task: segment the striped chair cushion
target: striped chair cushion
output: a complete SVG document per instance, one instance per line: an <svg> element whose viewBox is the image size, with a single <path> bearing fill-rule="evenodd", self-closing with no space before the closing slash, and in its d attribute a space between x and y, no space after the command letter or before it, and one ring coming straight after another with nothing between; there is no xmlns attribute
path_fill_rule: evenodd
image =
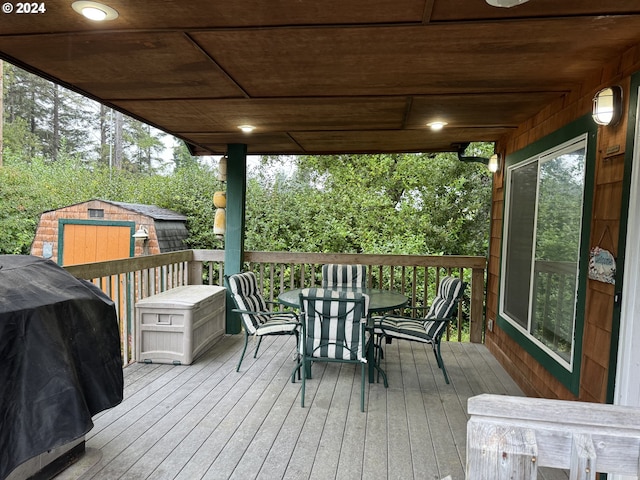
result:
<svg viewBox="0 0 640 480"><path fill-rule="evenodd" d="M446 326L447 322L438 320L412 319L404 317L386 316L375 320L375 334L383 334L396 338L432 344L443 331Z"/></svg>
<svg viewBox="0 0 640 480"><path fill-rule="evenodd" d="M322 288L341 287L347 287L366 288L366 265L353 265L331 264L325 264L322 268Z"/></svg>
<svg viewBox="0 0 640 480"><path fill-rule="evenodd" d="M374 318L374 334L384 334L388 336L427 343L432 343L442 334L447 322L441 320L450 318L454 311L458 300L462 293L464 284L460 279L447 276L441 280L437 294L425 318L421 319L415 319L392 315Z"/></svg>
<svg viewBox="0 0 640 480"><path fill-rule="evenodd" d="M428 319L441 319L450 317L453 311L456 306L456 302L461 294L464 284L460 279L448 276L442 279L439 285L437 294L425 318Z"/></svg>
<svg viewBox="0 0 640 480"><path fill-rule="evenodd" d="M361 293L338 291L319 288L303 289L300 296L306 335L301 344L301 352L311 357L347 360L356 360L367 363L364 348L365 339L360 335L367 320L369 297Z"/></svg>
<svg viewBox="0 0 640 480"><path fill-rule="evenodd" d="M261 313L244 313L240 314L245 328L250 335L260 335L291 332L297 328L297 317L294 313L266 314L268 308L266 303L259 291L256 277L253 272L246 272L228 276L228 281L231 294L239 310L243 310L251 312L263 312Z"/></svg>

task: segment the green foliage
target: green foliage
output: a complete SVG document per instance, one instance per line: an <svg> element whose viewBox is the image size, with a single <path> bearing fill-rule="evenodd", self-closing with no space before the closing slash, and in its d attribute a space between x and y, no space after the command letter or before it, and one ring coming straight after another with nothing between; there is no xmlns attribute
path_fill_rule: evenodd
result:
<svg viewBox="0 0 640 480"><path fill-rule="evenodd" d="M247 185L246 234L245 246L248 250L407 254L485 254L488 234L488 215L490 204L490 181L484 165L462 164L450 155L367 155L328 157L264 158L260 170L249 177ZM150 204L179 211L188 217L189 248L223 248L223 242L213 236L214 208L212 198L214 192L226 187L216 179L216 168L189 162L167 175L152 175L89 165L71 155L62 155L57 162L46 162L39 158L16 161L11 155L0 172L0 253L28 253L38 219L42 212L95 198Z"/></svg>
<svg viewBox="0 0 640 480"><path fill-rule="evenodd" d="M189 237L187 243L190 248L200 249L223 248L222 242L214 237L213 232L214 209L213 202L213 192L225 189L216 178L216 171L206 166L197 164L188 164L176 169L172 174L165 176L156 175L143 178L139 186L135 202L155 205L177 211L188 217L187 226L189 230Z"/></svg>
<svg viewBox="0 0 640 480"><path fill-rule="evenodd" d="M176 169L179 169L184 167L195 166L199 164L198 157L192 156L188 149L186 144L182 141L177 141L173 147L173 155L172 159Z"/></svg>
<svg viewBox="0 0 640 480"><path fill-rule="evenodd" d="M22 118L16 118L12 121L5 121L3 128L3 162L9 164L18 162L25 158L32 158L36 156L36 152L42 151L42 148L38 136L30 132L27 126L26 121Z"/></svg>
<svg viewBox="0 0 640 480"><path fill-rule="evenodd" d="M47 211L96 198L117 201L150 204L179 211L188 217L188 227L190 231L189 244L191 248L222 248L221 242L213 237L213 215L212 192L222 188L211 168L195 165L176 170L170 176L148 175L121 170L111 170L106 167L89 168L82 161L72 158L47 163L39 159L28 162L11 162L0 169L0 253L28 254L40 214Z"/></svg>
<svg viewBox="0 0 640 480"><path fill-rule="evenodd" d="M385 154L381 155L358 155L287 157L263 157L260 171L248 183L247 228L246 248L252 250L282 250L322 252L405 254L452 254L485 255L488 243L488 226L491 191L491 177L484 164L461 164L453 154L426 155L422 154Z"/></svg>

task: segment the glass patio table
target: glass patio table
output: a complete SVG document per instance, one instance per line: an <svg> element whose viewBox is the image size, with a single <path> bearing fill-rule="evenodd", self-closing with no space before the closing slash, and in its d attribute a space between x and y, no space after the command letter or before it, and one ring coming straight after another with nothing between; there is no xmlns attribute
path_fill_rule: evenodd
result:
<svg viewBox="0 0 640 480"><path fill-rule="evenodd" d="M368 328L373 332L373 324L371 319L371 315L376 313L380 314L394 309L403 307L408 303L409 299L405 295L395 292L381 289L367 288L350 288L339 287L330 289L334 290L349 291L362 293L368 295L369 299L368 318ZM303 289L299 288L285 291L280 294L278 298L279 302L289 307L296 308L300 308L300 300L299 296ZM382 372L386 385L386 376L379 366L375 364L374 349L370 346L367 350L367 355L369 382L372 384L374 380L375 368Z"/></svg>

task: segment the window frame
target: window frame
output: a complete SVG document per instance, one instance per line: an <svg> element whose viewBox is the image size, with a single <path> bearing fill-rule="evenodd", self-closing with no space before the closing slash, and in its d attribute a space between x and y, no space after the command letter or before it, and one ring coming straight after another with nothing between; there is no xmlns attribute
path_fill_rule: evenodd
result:
<svg viewBox="0 0 640 480"><path fill-rule="evenodd" d="M507 156L505 160L504 171L505 180L500 253L500 281L499 286L497 324L504 331L538 362L573 393L578 395L580 377L587 281L590 231L592 219L594 187L594 174L597 149L597 127L593 122L590 115L586 115L522 149ZM531 333L505 314L505 269L510 199L509 173L517 166L522 166L538 161L538 172L536 177L539 182L539 162L553 152L557 153L581 139L585 139L585 164L578 263L578 274L576 278L576 299L573 330L573 341L571 359L568 363L534 337ZM527 308L528 313L527 324L531 325L530 304ZM536 212L538 208L536 192Z"/></svg>

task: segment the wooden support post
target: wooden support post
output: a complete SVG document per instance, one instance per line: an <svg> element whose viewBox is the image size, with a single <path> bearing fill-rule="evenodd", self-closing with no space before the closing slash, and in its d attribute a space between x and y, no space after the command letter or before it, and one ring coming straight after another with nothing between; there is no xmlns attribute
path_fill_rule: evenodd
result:
<svg viewBox="0 0 640 480"><path fill-rule="evenodd" d="M537 448L534 430L525 428L475 421L472 417L467 426L467 452L466 475L467 480L479 480L483 479L502 480L537 480Z"/></svg>
<svg viewBox="0 0 640 480"><path fill-rule="evenodd" d="M247 146L243 144L228 144L227 178L227 196L226 219L225 250L225 261L224 270L226 275L238 273L242 271L244 251L244 239L246 192L246 162ZM227 317L226 333L235 334L241 332L241 320L238 314L232 313L233 303L229 293L227 299Z"/></svg>
<svg viewBox="0 0 640 480"><path fill-rule="evenodd" d="M574 434L572 441L570 473L569 480L596 480L596 475L595 467L596 461L596 452L590 435L586 434Z"/></svg>

